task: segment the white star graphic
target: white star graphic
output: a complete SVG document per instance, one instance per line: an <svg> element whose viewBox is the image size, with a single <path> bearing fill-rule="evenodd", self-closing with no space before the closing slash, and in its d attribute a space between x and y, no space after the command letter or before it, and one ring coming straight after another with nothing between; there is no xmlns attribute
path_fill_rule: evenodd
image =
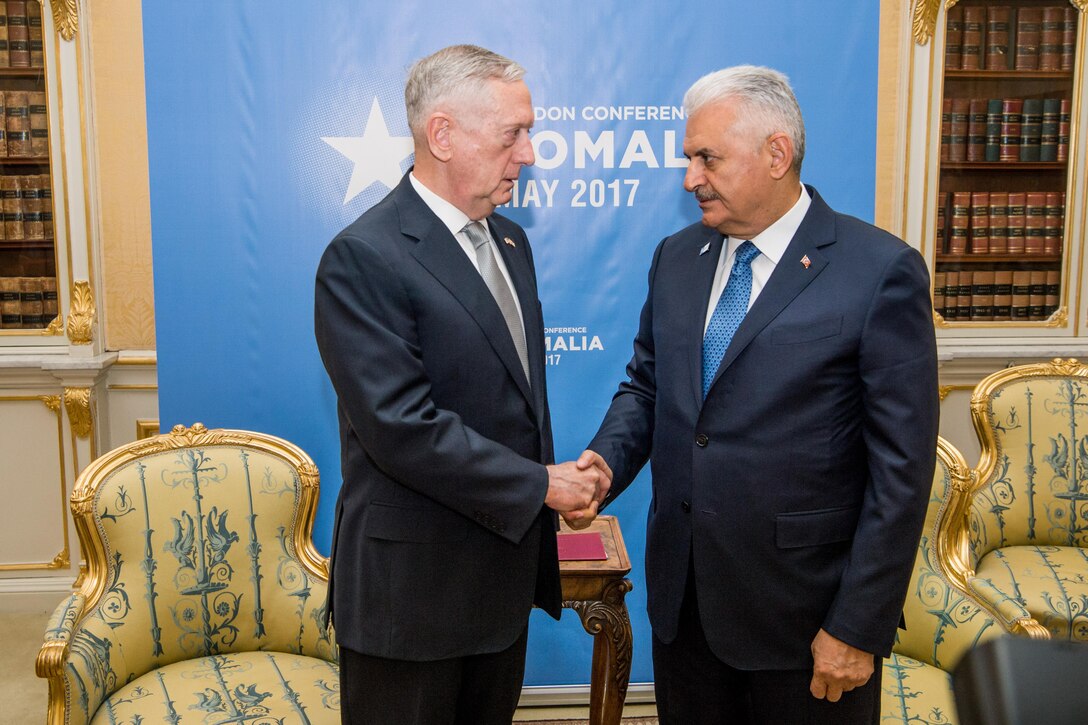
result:
<svg viewBox="0 0 1088 725"><path fill-rule="evenodd" d="M414 151L411 137L390 136L378 99L375 96L363 136L359 137L325 137L321 139L353 162L354 167L344 200L345 205L377 180L392 190L402 177L401 162Z"/></svg>

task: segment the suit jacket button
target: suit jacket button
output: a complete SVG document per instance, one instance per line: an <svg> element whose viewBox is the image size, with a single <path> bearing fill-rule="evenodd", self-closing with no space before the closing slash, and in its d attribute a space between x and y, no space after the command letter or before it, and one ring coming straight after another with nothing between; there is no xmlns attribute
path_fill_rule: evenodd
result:
<svg viewBox="0 0 1088 725"><path fill-rule="evenodd" d="M696 444L700 447L705 447L708 445L709 439L707 435L703 434L698 434L696 437Z"/></svg>
<svg viewBox="0 0 1088 725"><path fill-rule="evenodd" d="M681 506L682 510L686 513L690 512L691 508L691 506L689 502L685 500L681 502Z"/></svg>

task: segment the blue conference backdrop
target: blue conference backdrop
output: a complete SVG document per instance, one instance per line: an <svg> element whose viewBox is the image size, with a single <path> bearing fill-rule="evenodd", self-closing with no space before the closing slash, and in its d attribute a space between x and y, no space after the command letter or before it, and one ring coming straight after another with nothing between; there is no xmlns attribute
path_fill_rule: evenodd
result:
<svg viewBox="0 0 1088 725"><path fill-rule="evenodd" d="M683 91L707 71L738 63L770 65L790 75L806 117L809 144L803 175L833 206L866 219L873 217L878 3L797 0L729 1L697 4L548 1L450 3L444 0L405 0L399 3L195 0L143 3L160 411L162 427L194 423L265 431L298 443L314 457L323 475L315 537L327 553L340 477L334 395L317 354L312 325L313 278L321 252L333 235L388 193L412 163L402 92L406 69L415 59L445 45L469 41L508 55L525 66L537 117L533 135L537 164L524 172L505 213L524 225L534 246L546 326L550 399L559 458L576 457L595 431L628 361L653 249L662 237L698 219L698 208L682 187ZM559 623L533 613L526 685L567 685L588 683L591 641L569 610ZM646 473L607 511L618 516L634 566L629 604L634 634L632 682L652 681L642 562L649 483Z"/></svg>

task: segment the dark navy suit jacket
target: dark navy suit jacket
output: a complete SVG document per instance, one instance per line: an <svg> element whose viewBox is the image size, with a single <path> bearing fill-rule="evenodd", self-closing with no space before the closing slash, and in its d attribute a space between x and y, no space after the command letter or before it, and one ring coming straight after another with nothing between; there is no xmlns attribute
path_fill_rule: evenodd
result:
<svg viewBox="0 0 1088 725"><path fill-rule="evenodd" d="M889 652L900 617L934 470L938 412L936 357L927 269L919 253L894 237L852 217L835 213L811 187L812 203L797 233L732 339L706 400L701 400L701 347L706 310L723 236L697 223L662 241L654 255L645 305L627 374L590 448L604 455L616 474L608 500L619 495L650 458L653 492L648 518L646 565L649 616L655 634L666 643L675 639L690 555L694 556L699 610L710 647L721 660L741 669L800 669L812 667L810 644L821 627L844 642L881 656Z"/></svg>
<svg viewBox="0 0 1088 725"><path fill-rule="evenodd" d="M558 618L561 600L553 513L543 505L553 448L545 385L543 325L530 246L521 227L495 213L487 221L515 286L524 319L531 377L527 382L502 314L481 277L450 232L418 196L406 175L396 189L332 240L321 261L316 281L315 329L319 350L338 397L343 483L337 503L332 555L332 614L339 644L365 654L406 660L430 660L498 651L512 644L523 631L534 603Z"/></svg>

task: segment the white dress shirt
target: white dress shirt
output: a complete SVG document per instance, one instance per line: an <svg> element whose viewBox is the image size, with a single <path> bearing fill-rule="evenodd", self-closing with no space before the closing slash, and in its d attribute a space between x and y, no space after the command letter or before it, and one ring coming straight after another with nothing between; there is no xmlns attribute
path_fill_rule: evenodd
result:
<svg viewBox="0 0 1088 725"><path fill-rule="evenodd" d="M451 232L475 269L479 272L479 266L474 245L461 231L470 220L468 216L452 204L429 189L415 177L414 173L409 173L409 180L415 190L428 207ZM486 220L479 220L490 242L498 267L510 289L524 328L524 319L517 290L513 284L502 255L498 249Z"/></svg>
<svg viewBox="0 0 1088 725"><path fill-rule="evenodd" d="M811 198L806 188L802 184L799 198L790 210L765 230L750 240L727 236L722 246L709 300L704 323L704 335L731 272L737 248L745 241L751 241L761 253L751 261L752 275L752 285L748 305L749 310L777 265L804 218L811 204Z"/></svg>

